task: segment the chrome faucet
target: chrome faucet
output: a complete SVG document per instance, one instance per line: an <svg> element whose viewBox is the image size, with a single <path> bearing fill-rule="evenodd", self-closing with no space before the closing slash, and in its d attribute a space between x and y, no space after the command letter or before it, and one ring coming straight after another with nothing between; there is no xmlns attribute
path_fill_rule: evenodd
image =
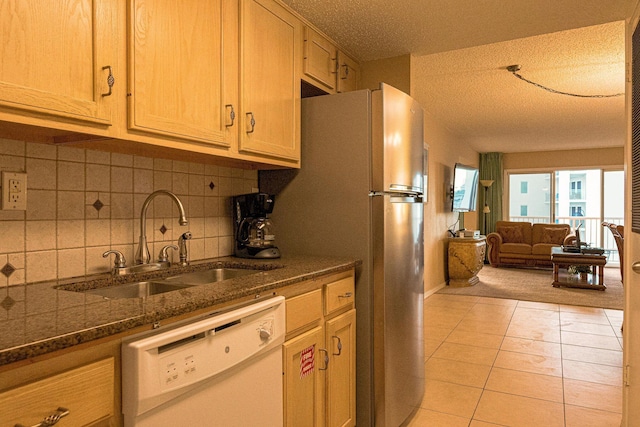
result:
<svg viewBox="0 0 640 427"><path fill-rule="evenodd" d="M188 224L183 204L175 194L167 190L157 190L149 195L142 205L140 221L140 230L139 245L136 253L135 260L136 264L148 264L150 261L150 254L148 248L146 234L146 216L148 207L151 201L158 195L165 195L170 197L176 204L179 210L180 217L179 220L179 224L184 226Z"/></svg>

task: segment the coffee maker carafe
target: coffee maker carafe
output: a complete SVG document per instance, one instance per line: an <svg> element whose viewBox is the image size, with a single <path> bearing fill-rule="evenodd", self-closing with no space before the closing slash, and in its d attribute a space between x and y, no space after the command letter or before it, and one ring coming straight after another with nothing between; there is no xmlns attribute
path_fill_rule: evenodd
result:
<svg viewBox="0 0 640 427"><path fill-rule="evenodd" d="M251 193L233 197L234 225L235 248L234 252L236 256L244 258L279 258L280 254L279 250L275 244L275 231L272 221L266 216L272 212L274 203L274 196L263 193Z"/></svg>

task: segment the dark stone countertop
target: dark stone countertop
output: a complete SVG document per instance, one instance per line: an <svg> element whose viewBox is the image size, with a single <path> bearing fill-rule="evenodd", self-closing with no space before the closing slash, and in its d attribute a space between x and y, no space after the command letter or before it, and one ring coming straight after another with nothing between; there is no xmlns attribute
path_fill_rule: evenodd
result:
<svg viewBox="0 0 640 427"><path fill-rule="evenodd" d="M272 260L254 260L226 257L194 262L188 267L172 267L165 271L115 277L107 274L13 286L7 288L7 296L1 301L0 314L5 313L0 319L0 366L123 332L133 328L152 324L159 321L228 302L251 295L256 295L328 274L345 271L357 266L361 263L355 259L305 256L290 256ZM255 268L260 269L257 273L206 285L196 286L142 298L106 299L99 295L72 291L163 277L218 267Z"/></svg>

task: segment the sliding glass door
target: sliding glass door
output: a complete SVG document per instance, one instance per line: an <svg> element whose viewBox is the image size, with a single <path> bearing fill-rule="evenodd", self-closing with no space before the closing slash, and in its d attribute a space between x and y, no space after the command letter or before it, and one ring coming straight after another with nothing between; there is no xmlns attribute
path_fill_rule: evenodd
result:
<svg viewBox="0 0 640 427"><path fill-rule="evenodd" d="M604 248L609 255L609 263L619 262L616 245L610 232L602 227L602 221L623 225L624 199L624 171L607 171L599 169L588 170L563 170L528 173L508 172L508 218L512 221L523 221L535 223L567 223L574 230L579 227L581 239L591 245Z"/></svg>

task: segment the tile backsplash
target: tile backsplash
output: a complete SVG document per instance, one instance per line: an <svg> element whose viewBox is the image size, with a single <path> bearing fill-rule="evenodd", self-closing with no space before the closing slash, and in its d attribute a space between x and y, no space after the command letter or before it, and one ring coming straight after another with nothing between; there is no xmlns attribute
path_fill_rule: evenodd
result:
<svg viewBox="0 0 640 427"><path fill-rule="evenodd" d="M103 258L102 254L109 249L119 250L125 255L128 265L133 264L139 236L141 207L149 194L160 189L172 191L179 197L185 208L189 224L185 226L178 225L178 209L169 197L161 195L154 198L147 211L146 234L152 259L156 259L160 249L167 244L177 244L178 236L189 230L194 237L188 242L189 260L231 255L233 251L233 231L230 196L257 191L258 173L254 171L212 165L97 151L87 149L0 139L0 171L27 172L27 211L0 211L0 287L109 271L113 262L113 258ZM176 251L168 251L172 261L179 259Z"/></svg>

